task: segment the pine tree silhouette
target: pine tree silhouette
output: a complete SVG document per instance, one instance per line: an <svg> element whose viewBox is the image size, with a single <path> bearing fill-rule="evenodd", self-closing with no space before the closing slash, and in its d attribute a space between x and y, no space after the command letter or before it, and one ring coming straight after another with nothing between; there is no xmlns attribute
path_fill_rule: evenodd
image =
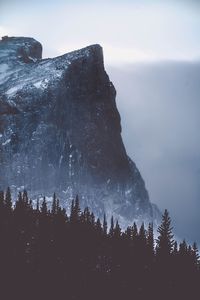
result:
<svg viewBox="0 0 200 300"><path fill-rule="evenodd" d="M200 264L199 260L200 258L199 253L196 242L194 242L192 248L192 255L193 263L197 270L198 268L199 270L199 262Z"/></svg>
<svg viewBox="0 0 200 300"><path fill-rule="evenodd" d="M43 197L43 200L41 208L41 213L45 216L46 216L48 212L47 207L46 199L47 198Z"/></svg>
<svg viewBox="0 0 200 300"><path fill-rule="evenodd" d="M120 238L121 234L121 229L119 225L118 221L117 219L115 227L113 231L113 236L118 239Z"/></svg>
<svg viewBox="0 0 200 300"><path fill-rule="evenodd" d="M132 229L132 234L133 240L136 240L138 236L138 230L137 225L134 221Z"/></svg>
<svg viewBox="0 0 200 300"><path fill-rule="evenodd" d="M146 240L149 258L150 261L153 261L154 257L154 236L153 227L153 223L149 223L147 234L147 238Z"/></svg>
<svg viewBox="0 0 200 300"><path fill-rule="evenodd" d="M103 232L106 237L107 234L107 222L105 213L104 212L103 223Z"/></svg>
<svg viewBox="0 0 200 300"><path fill-rule="evenodd" d="M6 211L11 211L12 205L11 192L9 186L6 191L5 198L5 208L8 210Z"/></svg>
<svg viewBox="0 0 200 300"><path fill-rule="evenodd" d="M111 219L111 223L109 233L109 234L112 238L114 234L114 219L112 215Z"/></svg>
<svg viewBox="0 0 200 300"><path fill-rule="evenodd" d="M171 226L171 219L170 219L168 211L165 209L164 213L162 217L162 222L160 226L158 227L158 231L159 235L156 242L157 242L157 254L159 257L163 257L164 259L168 259L166 258L169 257L172 251L174 243L172 229L173 229Z"/></svg>
<svg viewBox="0 0 200 300"><path fill-rule="evenodd" d="M163 300L186 299L199 299L195 296L200 294L200 285L199 252L196 244L188 245L184 239L179 246L173 240L171 222L168 212L164 212L162 222L158 229L157 248L154 252L154 239L153 224L149 223L147 231L143 223L138 231L136 222L125 230L121 230L119 222L114 225L114 217L111 218L111 224L109 232L107 232L107 223L105 215L102 223L87 207L81 213L78 197L72 202L71 211L69 218L54 194L51 210L48 210L45 196L40 207L39 200L33 205L26 191L20 192L15 202L15 206L5 204L7 196L7 204L12 202L10 191L0 193L0 261L1 299L27 299L27 294L29 299L64 299L66 295L70 299L97 300L108 299L112 300L131 299L138 299L143 300L150 299Z"/></svg>
<svg viewBox="0 0 200 300"><path fill-rule="evenodd" d="M57 202L56 195L54 192L53 197L52 206L51 210L52 214L56 214L57 210Z"/></svg>
<svg viewBox="0 0 200 300"><path fill-rule="evenodd" d="M0 191L0 208L1 210L4 206L5 205L4 200L4 192L2 191Z"/></svg>

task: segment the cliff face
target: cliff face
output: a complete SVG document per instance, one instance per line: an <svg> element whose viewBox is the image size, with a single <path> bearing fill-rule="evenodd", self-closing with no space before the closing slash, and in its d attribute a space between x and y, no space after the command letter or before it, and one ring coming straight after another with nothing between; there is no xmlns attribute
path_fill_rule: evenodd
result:
<svg viewBox="0 0 200 300"><path fill-rule="evenodd" d="M88 205L97 215L102 216L104 210L108 216L112 214L122 222L130 222L134 219L154 219L157 209L150 203L143 179L135 165L127 155L121 137L120 117L116 107L115 98L116 94L115 89L104 69L102 48L98 45L94 45L51 59L41 59L42 47L40 43L31 38L17 37L11 37L0 40L0 188L4 188L9 185L15 193L20 189L26 188L34 199L44 194L51 197L54 190L67 208L70 199L78 193L83 206Z"/></svg>

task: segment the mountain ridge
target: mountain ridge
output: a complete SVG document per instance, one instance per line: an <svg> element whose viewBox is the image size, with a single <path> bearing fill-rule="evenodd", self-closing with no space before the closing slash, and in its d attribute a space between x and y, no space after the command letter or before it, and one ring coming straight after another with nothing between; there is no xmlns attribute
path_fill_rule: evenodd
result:
<svg viewBox="0 0 200 300"><path fill-rule="evenodd" d="M32 198L37 198L44 194L56 192L59 198L63 201L63 205L67 206L66 198L70 200L78 193L82 206L89 206L101 218L104 212L109 216L113 215L123 223L131 222L135 219L142 220L153 220L158 217L159 211L150 201L144 182L135 164L127 155L121 136L121 129L120 116L115 103L116 91L105 70L103 59L103 51L100 45L96 44L50 59L42 59L42 45L34 39L21 37L4 37L0 43L0 133L1 169L0 173L2 190L9 184L16 194L18 190L25 188L32 193Z"/></svg>

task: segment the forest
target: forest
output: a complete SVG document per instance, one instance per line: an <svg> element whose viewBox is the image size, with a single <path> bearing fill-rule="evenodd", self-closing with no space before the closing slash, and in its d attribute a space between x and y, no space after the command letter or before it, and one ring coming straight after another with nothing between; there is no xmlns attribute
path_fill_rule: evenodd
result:
<svg viewBox="0 0 200 300"><path fill-rule="evenodd" d="M55 193L53 197L52 206L48 207L45 197L34 206L26 191L19 193L17 199L12 200L10 188L5 191L0 191L0 299L28 299L45 300L54 299L63 300L108 300L179 299L200 299L200 267L198 249L196 243L188 245L184 239L180 244L175 240L168 210L164 211L160 226L156 228L157 234L155 239L155 230L151 222L146 229L144 223L139 227L135 222L123 232L118 222L112 218L107 221L105 214L103 220L97 219L87 206L83 211L80 208L78 195L71 203L71 211L68 215L65 209L60 205Z"/></svg>

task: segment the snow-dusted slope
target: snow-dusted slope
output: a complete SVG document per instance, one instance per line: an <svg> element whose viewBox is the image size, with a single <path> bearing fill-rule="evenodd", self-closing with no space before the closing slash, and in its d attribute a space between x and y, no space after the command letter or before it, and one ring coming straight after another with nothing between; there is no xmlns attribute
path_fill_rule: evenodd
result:
<svg viewBox="0 0 200 300"><path fill-rule="evenodd" d="M10 185L14 192L20 189L26 188L34 199L45 193L49 198L55 191L67 208L70 199L78 193L83 206L87 205L100 217L105 211L109 218L111 214L126 224L136 219L155 219L158 212L156 207L150 203L143 179L135 165L127 155L121 137L120 117L115 104L115 89L104 69L102 48L98 45L94 45L51 59L41 59L42 45L32 38L12 37L0 40L0 166L0 189Z"/></svg>

